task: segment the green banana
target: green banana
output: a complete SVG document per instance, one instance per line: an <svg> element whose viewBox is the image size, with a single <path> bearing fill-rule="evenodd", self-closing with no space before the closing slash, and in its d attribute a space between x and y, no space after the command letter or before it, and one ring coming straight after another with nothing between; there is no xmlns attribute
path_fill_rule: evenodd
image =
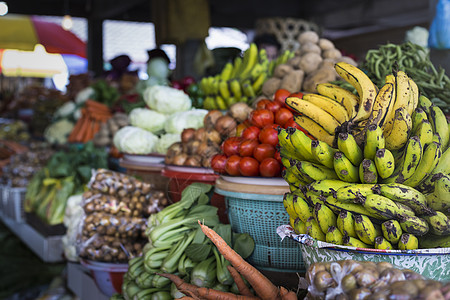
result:
<svg viewBox="0 0 450 300"><path fill-rule="evenodd" d="M376 192L394 201L399 202L408 206L413 209L416 214L421 215L429 212L425 195L413 188L409 186L402 184L394 183L389 184L380 184L375 187Z"/></svg>
<svg viewBox="0 0 450 300"><path fill-rule="evenodd" d="M229 62L227 62L223 68L220 74L220 79L224 81L226 81L230 79L232 74L233 68L233 63Z"/></svg>
<svg viewBox="0 0 450 300"><path fill-rule="evenodd" d="M330 226L326 234L326 242L329 243L339 245L343 245L343 234L334 226Z"/></svg>
<svg viewBox="0 0 450 300"><path fill-rule="evenodd" d="M307 234L307 230L306 223L301 220L300 218L296 218L294 222L294 227L293 225L294 231L298 234Z"/></svg>
<svg viewBox="0 0 450 300"><path fill-rule="evenodd" d="M346 246L354 247L359 248L366 248L364 249L372 248L371 245L369 245L363 242L357 238L352 237L348 236L344 236L343 239L343 245Z"/></svg>
<svg viewBox="0 0 450 300"><path fill-rule="evenodd" d="M354 217L354 223L355 231L359 239L363 242L370 245L373 245L374 243L375 238L377 235L375 227L371 220L367 216L363 215L355 214Z"/></svg>
<svg viewBox="0 0 450 300"><path fill-rule="evenodd" d="M384 137L382 128L378 125L372 124L367 127L363 150L364 158L372 160L374 160L377 150L385 148L385 139Z"/></svg>
<svg viewBox="0 0 450 300"><path fill-rule="evenodd" d="M252 84L249 79L245 80L241 83L241 87L244 94L246 96L250 99L252 99L257 96L256 95L255 91L253 89Z"/></svg>
<svg viewBox="0 0 450 300"><path fill-rule="evenodd" d="M285 193L283 197L283 205L290 218L297 218L298 216L294 208L294 194L292 193Z"/></svg>
<svg viewBox="0 0 450 300"><path fill-rule="evenodd" d="M412 135L417 136L419 139L422 146L432 142L434 134L432 126L428 120L424 120L417 126L416 131L413 131Z"/></svg>
<svg viewBox="0 0 450 300"><path fill-rule="evenodd" d="M287 130L291 142L293 146L300 154L303 158L303 160L309 161L312 162L316 162L311 152L311 138L310 138L301 130L291 127L287 129Z"/></svg>
<svg viewBox="0 0 450 300"><path fill-rule="evenodd" d="M318 223L315 219L314 217L309 217L305 223L306 227L306 234L319 241L326 241L326 237L324 233L322 231Z"/></svg>
<svg viewBox="0 0 450 300"><path fill-rule="evenodd" d="M386 250L393 250L394 248L390 242L382 236L377 236L374 241L374 245L375 249Z"/></svg>
<svg viewBox="0 0 450 300"><path fill-rule="evenodd" d="M359 202L355 200L373 193L374 193L372 189L373 189L375 185L373 184L354 184L346 186L339 188L336 192L336 196L337 200L344 202Z"/></svg>
<svg viewBox="0 0 450 300"><path fill-rule="evenodd" d="M359 176L362 183L368 184L372 184L377 183L378 179L378 175L376 166L374 162L370 159L364 159L361 163L359 167Z"/></svg>
<svg viewBox="0 0 450 300"><path fill-rule="evenodd" d="M373 215L376 215L378 219L383 220L395 219L402 215L413 216L415 215L414 211L407 206L397 203L390 199L384 196L375 194L368 194L362 201L362 206Z"/></svg>
<svg viewBox="0 0 450 300"><path fill-rule="evenodd" d="M450 214L450 176L444 175L442 175L434 181L434 191L431 193L426 195L426 200L429 207L437 211L441 211L447 214Z"/></svg>
<svg viewBox="0 0 450 300"><path fill-rule="evenodd" d="M442 212L440 211L437 211L433 212L428 215L423 216L423 218L427 221L429 225L430 233L441 236L444 235L449 235L450 233L450 221L449 217Z"/></svg>
<svg viewBox="0 0 450 300"><path fill-rule="evenodd" d="M289 185L293 185L294 186L298 189L300 185L302 185L303 184L302 179L298 178L296 174L292 171L294 169L292 168L287 168L283 170L282 169L281 176Z"/></svg>
<svg viewBox="0 0 450 300"><path fill-rule="evenodd" d="M400 223L396 220L387 220L381 224L382 234L383 232L383 237L388 241L393 244L397 244L403 232Z"/></svg>
<svg viewBox="0 0 450 300"><path fill-rule="evenodd" d="M259 94L261 91L262 87L268 76L269 75L265 72L262 72L255 80L252 84L252 88L255 93L255 94Z"/></svg>
<svg viewBox="0 0 450 300"><path fill-rule="evenodd" d="M379 217L378 216L378 214L373 213L362 206L362 205L354 203L348 203L337 200L334 196L328 196L324 198L324 203L329 207L337 214L342 210L346 210L352 213L354 213L366 215L375 218Z"/></svg>
<svg viewBox="0 0 450 300"><path fill-rule="evenodd" d="M251 43L249 47L244 53L244 54L241 66L239 71L236 75L238 78L243 79L247 78L249 75L254 66L257 64L259 51L257 46L255 43Z"/></svg>
<svg viewBox="0 0 450 300"><path fill-rule="evenodd" d="M416 170L404 183L404 184L408 186L415 187L421 184L430 173L435 169L438 164L440 160L442 155L441 146L439 143L433 141L425 146L423 153L422 158Z"/></svg>
<svg viewBox="0 0 450 300"><path fill-rule="evenodd" d="M418 249L418 238L415 236L411 234L407 233L403 233L400 238L397 246L399 250L413 250Z"/></svg>
<svg viewBox="0 0 450 300"><path fill-rule="evenodd" d="M231 97L231 94L229 88L228 82L225 80L219 80L219 93L224 100L225 100Z"/></svg>
<svg viewBox="0 0 450 300"><path fill-rule="evenodd" d="M317 202L314 207L314 217L319 225L323 233L325 234L328 232L328 228L331 226L336 226L336 216L332 210L328 207L325 205L318 202Z"/></svg>
<svg viewBox="0 0 450 300"><path fill-rule="evenodd" d="M384 148L377 150L374 160L375 165L377 169L377 174L383 179L389 178L394 172L395 170L395 160L393 155L391 151L385 148Z"/></svg>
<svg viewBox="0 0 450 300"><path fill-rule="evenodd" d="M338 213L336 223L338 228L342 234L348 236L352 237L357 238L357 234L356 234L354 221L353 214L349 211L346 210L342 210Z"/></svg>
<svg viewBox="0 0 450 300"><path fill-rule="evenodd" d="M450 235L442 236L437 236L429 234L426 235L421 237L419 237L419 242L420 248L426 249L433 248L449 248L450 246Z"/></svg>
<svg viewBox="0 0 450 300"><path fill-rule="evenodd" d="M429 119L435 133L438 133L441 138L441 145L444 150L446 150L448 146L449 140L449 129L446 116L445 115L441 108L433 104L430 108L430 115Z"/></svg>
<svg viewBox="0 0 450 300"><path fill-rule="evenodd" d="M278 130L278 143L281 148L281 150L285 149L286 150L286 154L288 158L293 158L297 160L303 160L305 159L297 150L292 143L290 139L290 135L286 129L280 127Z"/></svg>
<svg viewBox="0 0 450 300"><path fill-rule="evenodd" d="M421 107L417 107L411 117L412 117L412 127L411 132L414 133L416 132L418 127L424 120L429 121L427 115L427 114Z"/></svg>
<svg viewBox="0 0 450 300"><path fill-rule="evenodd" d="M416 236L422 236L426 234L429 230L429 226L425 220L419 217L415 216L399 216L398 220L403 231L412 234Z"/></svg>
<svg viewBox="0 0 450 300"><path fill-rule="evenodd" d="M302 175L305 178L312 182L312 181L332 179L337 179L338 177L333 169L330 169L320 164L313 163L308 161L299 161L296 165L296 167Z"/></svg>
<svg viewBox="0 0 450 300"><path fill-rule="evenodd" d="M241 88L240 82L236 79L231 79L229 83L230 89L232 93L234 98L239 100L242 98L243 94Z"/></svg>
<svg viewBox="0 0 450 300"><path fill-rule="evenodd" d="M359 168L352 164L352 163L344 154L343 152L339 151L335 153L333 162L334 164L334 169L336 173L339 178L340 179L347 182L359 182Z"/></svg>
<svg viewBox="0 0 450 300"><path fill-rule="evenodd" d="M230 75L230 79L235 78L239 75L239 73L242 63L242 57L239 56L235 58L233 62L233 67L232 71Z"/></svg>
<svg viewBox="0 0 450 300"><path fill-rule="evenodd" d="M343 187L351 185L350 183L341 180L329 179L325 179L327 180L322 180L314 181L311 183L307 185L307 189L313 193L319 195L323 195L327 196L335 194L337 190Z"/></svg>
<svg viewBox="0 0 450 300"><path fill-rule="evenodd" d="M359 146L356 141L353 135L348 133L339 133L338 135L337 144L339 151L341 151L350 161L353 165L358 166L362 161L364 157L363 151Z"/></svg>
<svg viewBox="0 0 450 300"><path fill-rule="evenodd" d="M450 174L450 151L449 147L448 149L444 151L441 146L442 155L437 165L431 172L422 182L417 188L423 192L425 191L430 192L434 191L434 181L439 177Z"/></svg>
<svg viewBox="0 0 450 300"><path fill-rule="evenodd" d="M313 208L308 203L303 197L298 195L299 194L294 194L293 199L293 208L296 214L301 220L301 221L306 222L307 219L314 216Z"/></svg>
<svg viewBox="0 0 450 300"><path fill-rule="evenodd" d="M311 140L311 152L315 160L317 161L323 165L329 168L333 168L334 167L333 162L334 158L333 158L335 153L337 152L337 149L333 148L325 142L320 140Z"/></svg>

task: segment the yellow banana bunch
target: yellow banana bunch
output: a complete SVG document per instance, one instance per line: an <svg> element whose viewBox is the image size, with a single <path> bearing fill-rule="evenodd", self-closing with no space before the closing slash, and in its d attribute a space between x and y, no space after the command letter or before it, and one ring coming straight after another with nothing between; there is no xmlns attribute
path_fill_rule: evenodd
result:
<svg viewBox="0 0 450 300"><path fill-rule="evenodd" d="M294 118L295 122L304 129L308 131L308 133L317 139L317 140L322 141L326 143L331 147L333 145L335 137L334 135L327 132L322 125L321 125L305 115L295 115Z"/></svg>
<svg viewBox="0 0 450 300"><path fill-rule="evenodd" d="M310 93L312 94L305 94L302 99L311 103L315 105L331 115L341 124L349 120L350 118L345 107L338 102L333 99L321 95Z"/></svg>
<svg viewBox="0 0 450 300"><path fill-rule="evenodd" d="M416 236L422 236L426 234L428 232L429 228L428 223L423 219L419 217L415 216L400 216L399 219L399 223L403 231L407 233L412 234Z"/></svg>
<svg viewBox="0 0 450 300"><path fill-rule="evenodd" d="M377 169L377 173L380 177L382 179L386 179L388 178L394 173L395 169L395 160L393 155L391 151L385 148L384 148L377 150L374 160L375 165Z"/></svg>
<svg viewBox="0 0 450 300"><path fill-rule="evenodd" d="M369 125L367 128L366 132L366 136L364 140L363 153L364 158L372 160L376 159L375 158L376 152L380 149L384 149L385 147L385 141L382 128L380 126L374 125Z"/></svg>
<svg viewBox="0 0 450 300"><path fill-rule="evenodd" d="M375 161L373 161L369 159L364 159L361 163L359 167L359 176L362 183L369 184L377 183L378 179L378 175L376 166L374 162Z"/></svg>
<svg viewBox="0 0 450 300"><path fill-rule="evenodd" d="M332 226L336 226L336 216L330 208L329 208L325 205L318 202L317 202L314 207L314 217L321 229L324 234L328 233L328 228Z"/></svg>
<svg viewBox="0 0 450 300"><path fill-rule="evenodd" d="M330 226L326 234L326 242L338 245L343 245L343 234L334 226Z"/></svg>
<svg viewBox="0 0 450 300"><path fill-rule="evenodd" d="M384 222L381 225L383 236L386 240L393 244L397 244L403 232L399 222L396 220L388 220Z"/></svg>
<svg viewBox="0 0 450 300"><path fill-rule="evenodd" d="M359 104L360 100L359 97L348 90L336 85L329 83L319 83L316 87L318 93L323 96L333 99L345 107L348 115L351 119L355 117L358 111Z"/></svg>
<svg viewBox="0 0 450 300"><path fill-rule="evenodd" d="M377 236L374 241L374 245L375 249L388 250L394 250L394 248L390 242L382 236Z"/></svg>
<svg viewBox="0 0 450 300"><path fill-rule="evenodd" d="M305 223L306 227L306 234L307 234L313 238L320 241L325 241L326 239L325 235L322 231L321 228L318 223L314 217L309 217Z"/></svg>
<svg viewBox="0 0 450 300"><path fill-rule="evenodd" d="M385 84L381 87L375 98L370 115L368 118L368 126L373 125L379 126L383 128L386 121L388 115L390 115L394 107L396 91L395 86L395 79L393 80L387 80ZM395 77L392 75L388 75L388 76Z"/></svg>
<svg viewBox="0 0 450 300"><path fill-rule="evenodd" d="M392 120L392 127L388 131L384 133L385 137L386 148L392 150L396 150L402 148L407 141L410 132L412 127L412 121L411 117L407 111L405 107L401 107L394 111L394 116Z"/></svg>
<svg viewBox="0 0 450 300"><path fill-rule="evenodd" d="M311 183L307 186L308 191L314 194L319 195L329 196L335 194L338 189L342 187L348 186L351 184L350 183L340 180L326 179L328 180L323 180L315 181Z"/></svg>
<svg viewBox="0 0 450 300"><path fill-rule="evenodd" d="M417 237L411 234L407 233L403 233L398 242L398 244L397 246L399 250L413 250L418 249L418 245L419 245Z"/></svg>
<svg viewBox="0 0 450 300"><path fill-rule="evenodd" d="M357 235L355 229L355 225L353 215L352 213L346 210L341 210L337 216L336 225L340 232L345 236L349 236L357 239Z"/></svg>
<svg viewBox="0 0 450 300"><path fill-rule="evenodd" d="M334 161L333 163L334 169L336 173L339 178L340 179L347 182L352 182L354 183L359 182L359 168L352 164L352 163L344 154L343 152L339 151L334 154Z"/></svg>

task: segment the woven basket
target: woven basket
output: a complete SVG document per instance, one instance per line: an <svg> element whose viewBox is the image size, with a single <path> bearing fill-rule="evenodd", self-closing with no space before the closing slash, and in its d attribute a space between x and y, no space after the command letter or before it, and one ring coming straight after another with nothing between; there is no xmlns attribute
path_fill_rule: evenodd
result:
<svg viewBox="0 0 450 300"><path fill-rule="evenodd" d="M273 17L275 18L264 18L256 20L255 29L255 35L268 34L272 34L276 36L281 45L281 51L289 50L294 51L299 48L299 44L297 40L298 36L303 32L308 31L314 31L320 34L320 29L317 24L301 19Z"/></svg>

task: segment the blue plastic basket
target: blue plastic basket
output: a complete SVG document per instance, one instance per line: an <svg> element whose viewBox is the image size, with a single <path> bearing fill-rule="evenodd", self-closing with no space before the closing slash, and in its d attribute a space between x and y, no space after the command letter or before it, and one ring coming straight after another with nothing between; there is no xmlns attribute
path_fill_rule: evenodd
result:
<svg viewBox="0 0 450 300"><path fill-rule="evenodd" d="M233 231L240 233L247 233L251 235L255 242L255 249L252 255L246 260L257 268L273 271L282 272L305 272L305 266L297 243L290 239L285 239L282 241L276 231L278 226L283 225L289 222L289 217L282 203L283 195L274 195L243 193L233 192L220 189L216 186L214 191L218 194L225 196L225 202L229 221L232 227Z"/></svg>

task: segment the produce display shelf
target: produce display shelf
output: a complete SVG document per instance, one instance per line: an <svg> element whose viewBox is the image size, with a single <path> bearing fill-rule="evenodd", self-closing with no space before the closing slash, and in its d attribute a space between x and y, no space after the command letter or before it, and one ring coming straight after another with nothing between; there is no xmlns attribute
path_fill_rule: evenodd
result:
<svg viewBox="0 0 450 300"><path fill-rule="evenodd" d="M100 291L95 282L88 269L80 264L72 262L67 262L67 281L68 287L76 296L82 300L96 299L97 300L106 300L110 298L105 295Z"/></svg>
<svg viewBox="0 0 450 300"><path fill-rule="evenodd" d="M62 262L65 260L63 255L64 253L62 241L62 236L54 236L44 237L37 231L27 223L19 223L14 220L7 217L0 213L0 218L7 227L23 242L41 259L45 262L51 263Z"/></svg>

